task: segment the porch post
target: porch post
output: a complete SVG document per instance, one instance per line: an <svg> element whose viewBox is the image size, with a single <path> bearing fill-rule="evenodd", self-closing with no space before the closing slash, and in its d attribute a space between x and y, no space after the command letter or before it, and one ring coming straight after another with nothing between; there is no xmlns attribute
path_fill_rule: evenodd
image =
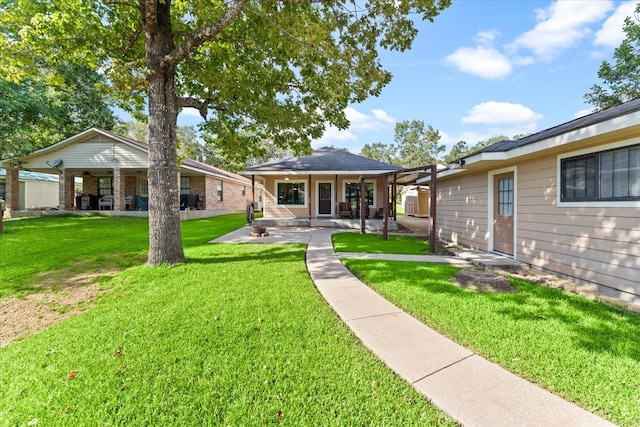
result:
<svg viewBox="0 0 640 427"><path fill-rule="evenodd" d="M73 197L74 179L69 170L65 169L59 172L59 210L64 211L72 210L73 202Z"/></svg>
<svg viewBox="0 0 640 427"><path fill-rule="evenodd" d="M361 234L365 234L366 225L365 220L365 208L364 204L365 202L365 192L366 190L365 181L364 177L360 177L360 214L361 230Z"/></svg>
<svg viewBox="0 0 640 427"><path fill-rule="evenodd" d="M9 213L13 210L19 210L19 169L14 167L10 167L6 169L6 203L6 209Z"/></svg>
<svg viewBox="0 0 640 427"><path fill-rule="evenodd" d="M124 206L125 186L125 182L123 170L118 167L114 169L114 178L113 182L114 190L114 202L113 211L121 211Z"/></svg>
<svg viewBox="0 0 640 427"><path fill-rule="evenodd" d="M384 190L383 195L383 240L388 240L388 231L389 209L389 199L388 176L386 173L383 177L383 186Z"/></svg>
<svg viewBox="0 0 640 427"><path fill-rule="evenodd" d="M435 254L436 250L436 241L435 237L436 233L436 201L437 181L436 177L437 171L437 165L433 164L435 165L431 165L431 177L429 189L430 191L430 203L429 226L429 238L430 252Z"/></svg>
<svg viewBox="0 0 640 427"><path fill-rule="evenodd" d="M396 206L397 196L397 173L394 173L394 180L392 188L392 200L391 202L393 207L392 209L393 215L393 219L397 221L397 210Z"/></svg>
<svg viewBox="0 0 640 427"><path fill-rule="evenodd" d="M311 199L312 201L311 194L311 190L313 187L313 185L311 185L311 174L309 174L309 187L307 190L307 199L309 202L309 225L311 225Z"/></svg>
<svg viewBox="0 0 640 427"><path fill-rule="evenodd" d="M338 175L336 174L335 176L334 193L335 210L334 211L334 218L339 218L339 211L338 207L340 202L339 203L338 196Z"/></svg>
<svg viewBox="0 0 640 427"><path fill-rule="evenodd" d="M251 202L253 207L250 211L250 220L252 224L256 216L255 215L255 175L252 174L251 177L252 193L252 197Z"/></svg>

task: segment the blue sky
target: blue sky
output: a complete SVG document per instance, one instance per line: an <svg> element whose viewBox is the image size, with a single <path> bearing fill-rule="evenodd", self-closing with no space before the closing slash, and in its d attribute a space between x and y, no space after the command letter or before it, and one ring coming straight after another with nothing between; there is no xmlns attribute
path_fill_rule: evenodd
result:
<svg viewBox="0 0 640 427"><path fill-rule="evenodd" d="M352 124L348 130L327 129L323 138L312 143L314 148L329 145L346 148L357 155L364 145L377 142L394 143L394 123L404 120L421 120L439 131L448 151L458 140L465 140L469 146L495 136L534 133L571 120L590 111L591 106L585 103L583 97L593 84L600 83L596 73L603 60L612 61L614 50L624 38L622 27L625 16L633 16L636 1L582 0L453 0L453 4L432 22L420 22L418 36L411 50L403 53L381 52L382 65L395 76L379 97L348 107L346 113ZM198 124L197 113L188 110L179 115L179 124Z"/></svg>

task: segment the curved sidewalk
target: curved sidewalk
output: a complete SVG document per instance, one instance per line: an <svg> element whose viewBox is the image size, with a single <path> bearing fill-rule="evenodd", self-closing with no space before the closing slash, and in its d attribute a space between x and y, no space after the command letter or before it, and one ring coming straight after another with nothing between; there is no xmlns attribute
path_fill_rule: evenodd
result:
<svg viewBox="0 0 640 427"><path fill-rule="evenodd" d="M325 230L321 232L310 233L306 259L308 270L318 290L341 318L364 344L392 369L445 412L465 426L511 427L516 426L612 426L615 425L497 366L437 333L380 296L354 276L343 265L332 248L331 232Z"/></svg>
<svg viewBox="0 0 640 427"><path fill-rule="evenodd" d="M443 411L463 425L500 427L529 426L551 427L556 426L613 426L615 425L495 365L436 332L383 298L349 272L340 261L333 249L331 235L340 230L305 228L269 228L269 238L249 238L251 227L244 227L211 242L244 243L307 243L306 264L311 277L321 295L363 343L386 364ZM422 256L421 261L460 263L456 257L438 257ZM381 255L376 258L418 260L411 257Z"/></svg>

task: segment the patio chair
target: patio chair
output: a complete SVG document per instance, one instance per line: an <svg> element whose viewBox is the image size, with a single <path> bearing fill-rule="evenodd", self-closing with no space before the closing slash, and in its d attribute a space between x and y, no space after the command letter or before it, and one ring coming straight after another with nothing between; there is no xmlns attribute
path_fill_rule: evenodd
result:
<svg viewBox="0 0 640 427"><path fill-rule="evenodd" d="M105 195L99 199L98 204L99 210L103 210L103 208L109 208L109 210L113 210L114 199L114 195Z"/></svg>
<svg viewBox="0 0 640 427"><path fill-rule="evenodd" d="M133 200L134 196L126 196L125 199L125 210L133 210Z"/></svg>
<svg viewBox="0 0 640 427"><path fill-rule="evenodd" d="M352 213L350 204L347 202L341 202L340 201L338 211L339 209L339 217L341 218L345 217L348 218L352 218Z"/></svg>

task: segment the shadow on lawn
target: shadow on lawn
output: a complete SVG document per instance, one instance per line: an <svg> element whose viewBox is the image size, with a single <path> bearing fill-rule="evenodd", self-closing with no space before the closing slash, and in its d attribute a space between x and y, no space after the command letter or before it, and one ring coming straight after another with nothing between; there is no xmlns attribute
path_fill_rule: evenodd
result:
<svg viewBox="0 0 640 427"><path fill-rule="evenodd" d="M208 244L208 249L205 254L200 251L196 253L190 253L187 257L187 264L217 264L239 262L255 261L265 264L276 264L283 261L304 261L305 255L306 245L301 243L283 244L248 244L226 243L218 243L214 244Z"/></svg>

